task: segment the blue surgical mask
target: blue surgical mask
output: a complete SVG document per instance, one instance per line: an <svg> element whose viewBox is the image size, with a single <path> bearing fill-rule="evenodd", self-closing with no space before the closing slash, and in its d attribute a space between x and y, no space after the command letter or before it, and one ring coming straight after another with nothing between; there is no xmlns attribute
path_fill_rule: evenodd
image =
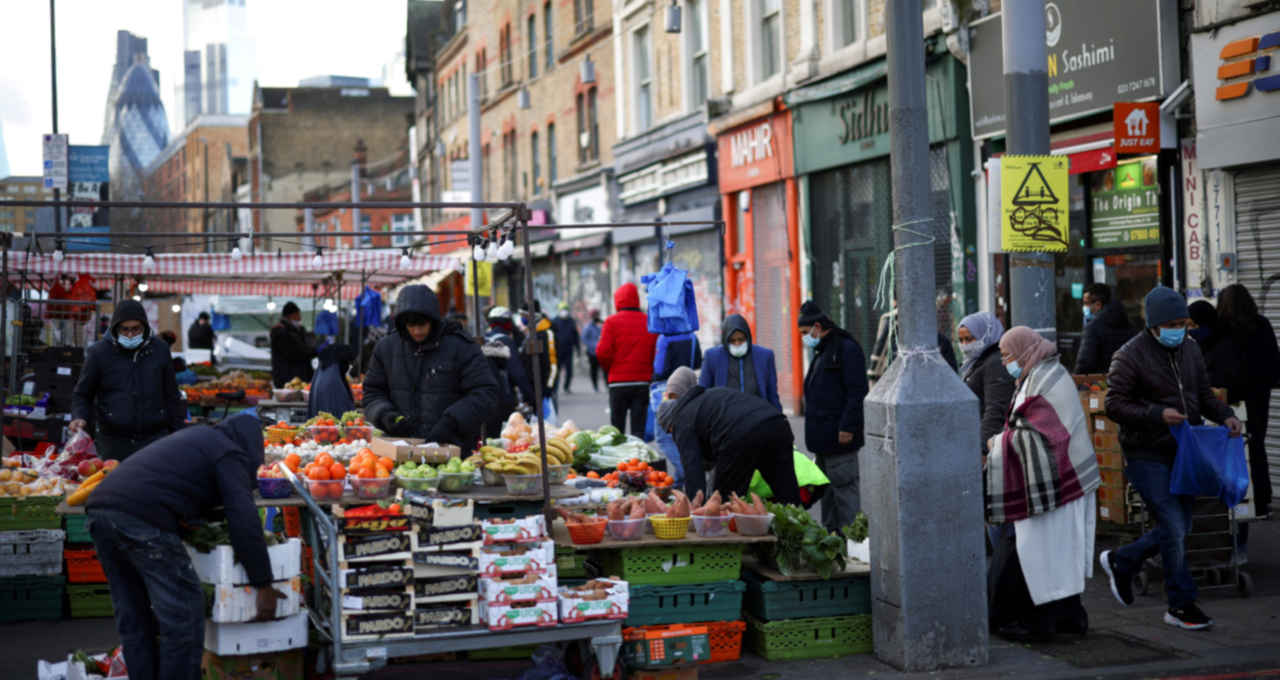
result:
<svg viewBox="0 0 1280 680"><path fill-rule="evenodd" d="M1082 309L1083 309L1083 319L1086 325L1093 320L1094 316L1094 312L1090 305L1084 305Z"/></svg>
<svg viewBox="0 0 1280 680"><path fill-rule="evenodd" d="M976 340L968 343L960 343L959 347L963 355L967 358L974 358L980 354L984 348L982 344Z"/></svg>
<svg viewBox="0 0 1280 680"><path fill-rule="evenodd" d="M1186 329L1182 328L1171 329L1169 328L1159 328L1158 340L1160 344L1168 348L1176 348L1184 342L1186 334Z"/></svg>
<svg viewBox="0 0 1280 680"><path fill-rule="evenodd" d="M821 339L812 335L807 334L802 337L802 341L804 345L808 348L816 348L820 343Z"/></svg>
<svg viewBox="0 0 1280 680"><path fill-rule="evenodd" d="M131 350L136 349L141 346L144 339L144 334L140 334L132 337L119 335L116 336L116 342L123 348Z"/></svg>
<svg viewBox="0 0 1280 680"><path fill-rule="evenodd" d="M1016 359L1005 365L1007 371L1015 380L1021 377L1022 369Z"/></svg>
<svg viewBox="0 0 1280 680"><path fill-rule="evenodd" d="M728 347L729 354L735 358L743 358L748 352L749 348L749 344L745 342L738 344L730 344Z"/></svg>

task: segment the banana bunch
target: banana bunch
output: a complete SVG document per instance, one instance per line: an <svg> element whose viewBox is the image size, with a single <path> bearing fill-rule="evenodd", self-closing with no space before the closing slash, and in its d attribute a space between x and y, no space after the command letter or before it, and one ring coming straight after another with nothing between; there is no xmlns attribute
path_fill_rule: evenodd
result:
<svg viewBox="0 0 1280 680"><path fill-rule="evenodd" d="M571 464L573 460L573 446L566 440L559 437L551 437L547 442L546 450L548 462L553 465ZM536 455L540 451L539 447L534 447L532 450Z"/></svg>
<svg viewBox="0 0 1280 680"><path fill-rule="evenodd" d="M482 446L477 455L481 458L484 467L492 471L505 474L537 474L542 472L541 457L541 447L535 447L520 453L512 453L496 447ZM573 459L572 447L566 440L556 437L547 441L546 456L549 465L559 465L570 464Z"/></svg>
<svg viewBox="0 0 1280 680"><path fill-rule="evenodd" d="M526 452L515 454L508 454L505 458L487 464L487 469L504 474L537 474L542 471L540 458L535 454Z"/></svg>

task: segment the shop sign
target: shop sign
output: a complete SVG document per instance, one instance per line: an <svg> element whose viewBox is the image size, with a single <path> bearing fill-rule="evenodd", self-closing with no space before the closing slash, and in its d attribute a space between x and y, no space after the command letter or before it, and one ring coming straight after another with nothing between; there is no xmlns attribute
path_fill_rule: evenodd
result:
<svg viewBox="0 0 1280 680"><path fill-rule="evenodd" d="M597 185L589 189L564 195L559 198L557 209L557 216L560 223L575 224L593 224L609 222L610 217L607 192L603 186Z"/></svg>
<svg viewBox="0 0 1280 680"><path fill-rule="evenodd" d="M1271 13L1219 28L1212 32L1191 33L1191 42L1193 87L1195 95L1197 141L1201 169L1269 161L1280 157L1280 135L1275 132L1280 121L1280 15Z"/></svg>
<svg viewBox="0 0 1280 680"><path fill-rule="evenodd" d="M1160 153L1160 135L1159 104L1155 102L1116 102L1113 107L1114 147L1116 152L1122 154L1141 154Z"/></svg>
<svg viewBox="0 0 1280 680"><path fill-rule="evenodd" d="M1057 0L1045 2L1047 69L1049 85L1049 114L1052 122L1069 120L1110 109L1116 101L1133 101L1162 97L1177 79L1177 46L1176 15L1161 10L1171 4L1155 0ZM971 24L970 83L973 136L980 139L1003 134L1006 130L1001 17L997 14Z"/></svg>
<svg viewBox="0 0 1280 680"><path fill-rule="evenodd" d="M1156 157L1152 156L1119 164L1113 171L1092 174L1090 228L1093 247L1108 248L1156 245L1160 243L1159 214L1159 185Z"/></svg>
<svg viewBox="0 0 1280 680"><path fill-rule="evenodd" d="M768 183L794 175L789 116L784 112L734 128L720 135L717 140L721 193L729 193L741 189Z"/></svg>
<svg viewBox="0 0 1280 680"><path fill-rule="evenodd" d="M1001 216L1002 250L1017 252L1066 252L1069 229L1069 186L1068 159L1062 156L1034 156L1006 155L1001 158Z"/></svg>
<svg viewBox="0 0 1280 680"><path fill-rule="evenodd" d="M1182 170L1183 226L1184 247L1186 266L1186 292L1189 299L1205 296L1204 288L1212 288L1211 283L1206 281L1204 261L1206 256L1203 240L1203 208L1204 196L1201 173L1196 160L1196 145L1194 140L1183 139L1180 144Z"/></svg>

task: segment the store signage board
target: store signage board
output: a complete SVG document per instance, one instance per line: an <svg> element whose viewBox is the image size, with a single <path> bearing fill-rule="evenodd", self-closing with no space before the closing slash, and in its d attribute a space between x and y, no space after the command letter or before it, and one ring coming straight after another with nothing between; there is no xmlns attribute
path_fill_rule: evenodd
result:
<svg viewBox="0 0 1280 680"><path fill-rule="evenodd" d="M1143 154L1160 153L1160 135L1159 106L1157 102L1118 102L1113 105L1114 147L1118 154Z"/></svg>
<svg viewBox="0 0 1280 680"><path fill-rule="evenodd" d="M44 134L43 139L43 188L66 191L68 183L68 150L69 146L68 135L64 134Z"/></svg>
<svg viewBox="0 0 1280 680"><path fill-rule="evenodd" d="M1206 279L1206 270L1205 266L1206 254L1203 239L1204 232L1203 227L1204 194L1203 175L1198 166L1196 158L1196 142L1192 139L1183 139L1180 143L1182 173L1183 227L1184 249L1186 265L1185 276L1187 298L1192 299L1204 297L1212 294L1212 283Z"/></svg>
<svg viewBox="0 0 1280 680"><path fill-rule="evenodd" d="M1045 2L1047 66L1050 122L1070 120L1110 109L1116 101L1138 101L1162 97L1177 79L1177 42L1176 17L1160 9L1173 4L1156 0L1056 0ZM1001 16L996 14L971 24L970 90L973 136L978 139L1003 135L1006 127Z"/></svg>
<svg viewBox="0 0 1280 680"><path fill-rule="evenodd" d="M741 125L723 133L717 139L719 169L719 181L721 193L731 193L739 190L774 182L784 178L794 176L793 153L790 118L785 111Z"/></svg>
<svg viewBox="0 0 1280 680"><path fill-rule="evenodd" d="M1120 163L1112 172L1092 174L1090 227L1093 248L1110 248L1158 245L1160 241L1159 216L1160 196L1156 157L1152 156Z"/></svg>
<svg viewBox="0 0 1280 680"><path fill-rule="evenodd" d="M1201 170L1270 161L1280 158L1280 135L1276 131L1280 126L1280 15L1273 12L1219 28L1214 31L1191 33L1191 64L1195 101L1198 159Z"/></svg>
<svg viewBox="0 0 1280 680"><path fill-rule="evenodd" d="M1061 156L1036 156L1006 155L1001 158L1001 216L1002 250L1013 252L1038 252L1057 253L1066 252L1069 229L1069 185L1068 158Z"/></svg>

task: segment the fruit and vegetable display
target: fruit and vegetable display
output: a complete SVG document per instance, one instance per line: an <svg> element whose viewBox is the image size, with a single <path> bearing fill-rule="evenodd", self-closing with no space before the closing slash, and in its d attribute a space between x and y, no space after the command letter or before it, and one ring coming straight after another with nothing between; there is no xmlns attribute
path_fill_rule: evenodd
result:
<svg viewBox="0 0 1280 680"><path fill-rule="evenodd" d="M282 389L289 390L306 390L309 388L309 384L300 378L295 376L284 385Z"/></svg>
<svg viewBox="0 0 1280 680"><path fill-rule="evenodd" d="M304 464L312 461L322 453L326 453L339 462L347 463L361 451L368 447L369 442L364 440L356 440L329 445L325 445L312 441L295 440L288 443L280 444L267 443L266 454L267 460L272 461L281 460L290 455L298 455Z"/></svg>
<svg viewBox="0 0 1280 680"><path fill-rule="evenodd" d="M197 525L183 537L184 541L197 551L206 554L213 551L219 545L231 545L231 535L227 523L220 521ZM268 546L276 545L281 541L276 534L269 532L264 532L264 540Z"/></svg>
<svg viewBox="0 0 1280 680"><path fill-rule="evenodd" d="M361 411L354 410L344 413L341 417L340 421L344 439L354 440L358 439L371 440L374 435L374 430L365 420Z"/></svg>
<svg viewBox="0 0 1280 680"><path fill-rule="evenodd" d="M542 472L541 447L530 448L520 452L513 452L487 445L479 449L480 467L501 474L537 474ZM570 443L560 437L553 437L548 440L546 448L546 457L549 465L567 465L572 462L574 454Z"/></svg>
<svg viewBox="0 0 1280 680"><path fill-rule="evenodd" d="M452 458L446 463L435 466L425 463L420 464L413 461L407 461L399 465L394 471L397 476L408 479L435 479L441 474L474 474L477 468L473 461Z"/></svg>
<svg viewBox="0 0 1280 680"><path fill-rule="evenodd" d="M66 503L71 506L76 506L84 504L88 499L92 492L101 482L105 477L117 467L118 461L114 460L110 460L105 463L103 467L93 474L82 481L78 487L70 494L66 497Z"/></svg>
<svg viewBox="0 0 1280 680"><path fill-rule="evenodd" d="M303 429L309 439L321 444L331 444L338 443L343 439L342 431L337 418L331 414L322 412L304 423Z"/></svg>
<svg viewBox="0 0 1280 680"><path fill-rule="evenodd" d="M491 442L496 446L515 453L521 452L533 447L538 436L536 422L531 423L518 411L512 413L507 420L500 434L500 441ZM575 436L579 430L572 420L568 420L559 427L546 429L546 437L568 440Z"/></svg>
<svg viewBox="0 0 1280 680"><path fill-rule="evenodd" d="M669 488L674 484L674 479L664 471L655 470L648 462L636 458L619 463L614 471L598 477L611 487L618 487L628 491L643 491L648 488L655 488L662 489Z"/></svg>
<svg viewBox="0 0 1280 680"><path fill-rule="evenodd" d="M770 556L780 572L786 575L808 570L815 572L823 579L830 579L834 573L845 570L847 549L844 536L827 531L801 506L765 502L766 509L774 515L773 530L778 539L770 548Z"/></svg>

